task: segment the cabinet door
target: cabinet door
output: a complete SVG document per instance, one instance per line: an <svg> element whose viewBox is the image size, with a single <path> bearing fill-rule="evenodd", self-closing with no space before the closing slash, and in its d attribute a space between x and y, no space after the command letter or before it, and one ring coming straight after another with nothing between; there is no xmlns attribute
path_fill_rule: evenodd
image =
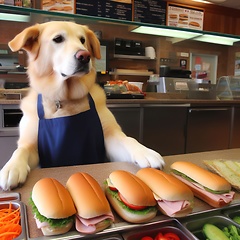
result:
<svg viewBox="0 0 240 240"><path fill-rule="evenodd" d="M117 107L117 104L116 107L109 107L109 110L112 112L116 119L118 123L121 127L124 133L128 136L135 138L136 140L141 141L140 136L140 107Z"/></svg>
<svg viewBox="0 0 240 240"><path fill-rule="evenodd" d="M170 105L148 105L144 106L143 129L143 144L150 148L151 148L158 152L163 156L166 155L183 154L185 150L185 135L187 112L187 107L184 105Z"/></svg>
<svg viewBox="0 0 240 240"><path fill-rule="evenodd" d="M0 169L1 169L10 158L13 152L17 147L17 143L18 137L16 136L6 136L2 137L0 136Z"/></svg>
<svg viewBox="0 0 240 240"><path fill-rule="evenodd" d="M188 112L187 136L186 147L186 153L187 153L216 150L226 149L229 148L229 143L231 123L231 108L190 108Z"/></svg>
<svg viewBox="0 0 240 240"><path fill-rule="evenodd" d="M239 148L240 146L240 107L234 107L233 121L232 130L232 136L230 144L230 148Z"/></svg>

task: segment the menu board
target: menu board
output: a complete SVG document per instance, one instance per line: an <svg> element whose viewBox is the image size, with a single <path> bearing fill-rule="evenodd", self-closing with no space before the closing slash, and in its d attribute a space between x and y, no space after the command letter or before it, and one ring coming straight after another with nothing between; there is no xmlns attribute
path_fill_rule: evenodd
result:
<svg viewBox="0 0 240 240"><path fill-rule="evenodd" d="M88 15L93 16L103 17L115 19L126 20L132 21L132 0L97 0L99 1L94 0L90 0L86 1L82 0L76 0L76 14Z"/></svg>
<svg viewBox="0 0 240 240"><path fill-rule="evenodd" d="M199 30L203 30L203 26L204 10L190 7L181 6L174 4L170 4L169 2L167 10L167 26L171 26L176 27L194 29Z"/></svg>
<svg viewBox="0 0 240 240"><path fill-rule="evenodd" d="M149 0L134 0L134 15L133 20L136 21L140 22L151 23L161 25L165 25L166 23L166 8L167 4L165 1Z"/></svg>

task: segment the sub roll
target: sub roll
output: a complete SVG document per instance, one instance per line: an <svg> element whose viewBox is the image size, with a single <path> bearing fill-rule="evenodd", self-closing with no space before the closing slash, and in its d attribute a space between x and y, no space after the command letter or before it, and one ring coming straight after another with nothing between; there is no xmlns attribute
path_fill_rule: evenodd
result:
<svg viewBox="0 0 240 240"><path fill-rule="evenodd" d="M144 168L137 171L136 176L138 177L150 187L157 202L160 210L163 214L172 217L182 217L192 212L194 199L194 196L192 192L189 187L173 176L164 172L163 171L151 168Z"/></svg>
<svg viewBox="0 0 240 240"><path fill-rule="evenodd" d="M66 184L67 188L71 195L77 210L75 221L75 226L77 231L84 234L92 234L100 231L110 226L114 220L114 216L113 215L109 204L107 200L103 190L97 181L90 175L86 173L79 172L70 176Z"/></svg>
<svg viewBox="0 0 240 240"><path fill-rule="evenodd" d="M196 197L204 201L210 205L214 207L222 207L229 204L233 199L235 193L231 190L231 186L229 182L220 176L200 167L193 163L183 161L179 161L174 163L170 166L172 174L190 187Z"/></svg>
<svg viewBox="0 0 240 240"><path fill-rule="evenodd" d="M137 177L131 173L126 171L120 170L116 170L110 174L108 178L105 183L106 187L105 191L108 199L114 209L118 215L128 222L135 223L141 223L146 222L150 220L156 216L157 212L156 202L153 196L153 194L149 187L141 180Z"/></svg>
<svg viewBox="0 0 240 240"><path fill-rule="evenodd" d="M74 221L74 214L77 213L71 196L67 190L60 182L55 179L51 178L44 178L35 183L33 188L30 200L30 202L37 226L42 231L43 235L48 236L62 234L68 232L72 228Z"/></svg>

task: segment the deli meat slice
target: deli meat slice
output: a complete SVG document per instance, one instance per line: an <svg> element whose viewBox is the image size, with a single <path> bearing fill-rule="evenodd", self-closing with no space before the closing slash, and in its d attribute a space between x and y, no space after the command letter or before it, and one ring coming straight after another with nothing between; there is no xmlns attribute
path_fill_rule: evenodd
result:
<svg viewBox="0 0 240 240"><path fill-rule="evenodd" d="M96 230L96 224L102 221L107 219L111 219L114 220L114 218L112 214L105 214L107 215L103 215L96 217L88 219L83 218L78 215L76 215L76 220L75 227L76 225L76 230L82 233L88 233L86 234L94 233Z"/></svg>
<svg viewBox="0 0 240 240"><path fill-rule="evenodd" d="M47 222L40 222L36 217L35 219L37 227L37 228L41 229L41 228L49 226L49 223Z"/></svg>
<svg viewBox="0 0 240 240"><path fill-rule="evenodd" d="M176 177L185 183L192 188L197 190L201 192L205 195L212 199L213 200L219 202L224 201L226 203L230 203L233 199L235 192L231 191L229 193L219 194L215 194L207 191L200 185L199 184L190 182L183 178L179 176L175 175Z"/></svg>
<svg viewBox="0 0 240 240"><path fill-rule="evenodd" d="M190 205L191 205L189 201L185 200L179 201L169 201L163 200L159 200L157 201L160 207L165 211L167 215L171 217L173 215L180 211L181 211L186 208Z"/></svg>

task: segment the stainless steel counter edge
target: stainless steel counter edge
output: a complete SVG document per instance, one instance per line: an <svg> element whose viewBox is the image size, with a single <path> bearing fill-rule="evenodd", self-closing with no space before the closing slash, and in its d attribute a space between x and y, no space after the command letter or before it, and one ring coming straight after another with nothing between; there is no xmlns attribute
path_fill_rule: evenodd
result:
<svg viewBox="0 0 240 240"><path fill-rule="evenodd" d="M147 98L143 99L108 99L107 102L107 106L111 107L117 105L115 104L120 104L125 107L125 106L130 105L133 107L139 107L150 104L190 104L190 106L209 106L207 105L216 106L228 106L239 105L240 107L240 100L222 100L202 99L158 99ZM10 104L19 105L21 101L22 100L14 100L0 99L0 104L5 105L7 104L12 105Z"/></svg>

